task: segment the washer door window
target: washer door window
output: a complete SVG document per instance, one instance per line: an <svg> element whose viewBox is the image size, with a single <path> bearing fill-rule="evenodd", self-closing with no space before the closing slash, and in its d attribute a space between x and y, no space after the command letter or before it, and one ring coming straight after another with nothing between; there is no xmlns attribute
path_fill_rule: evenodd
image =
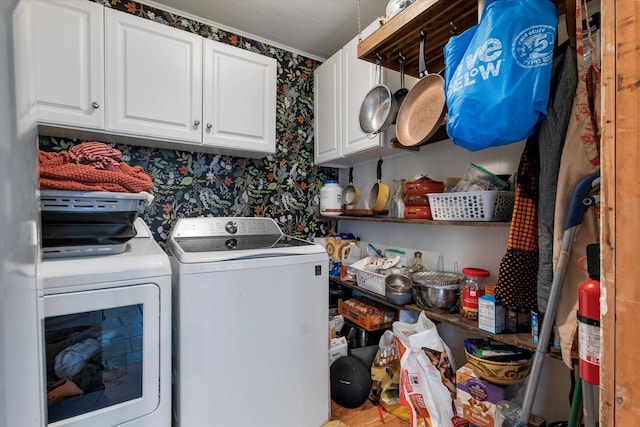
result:
<svg viewBox="0 0 640 427"><path fill-rule="evenodd" d="M45 317L44 326L46 367L48 422L50 426L90 425L94 427L117 425L152 412L159 404L159 289L154 283L132 286L44 296Z"/></svg>

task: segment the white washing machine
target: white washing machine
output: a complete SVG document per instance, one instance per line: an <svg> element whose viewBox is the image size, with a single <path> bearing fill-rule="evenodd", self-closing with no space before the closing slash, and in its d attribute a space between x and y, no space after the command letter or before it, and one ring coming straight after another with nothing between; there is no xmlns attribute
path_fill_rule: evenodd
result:
<svg viewBox="0 0 640 427"><path fill-rule="evenodd" d="M319 427L329 419L330 400L328 348L328 256L323 246L284 235L272 218L203 217L178 220L170 235L168 247L173 273L174 331L174 425L184 427L237 426L286 427Z"/></svg>
<svg viewBox="0 0 640 427"><path fill-rule="evenodd" d="M44 259L42 263L44 317L42 321L43 328L43 368L46 390L48 426L129 427L169 427L171 423L171 269L168 257L154 239L145 223L139 218L135 221L136 237L128 241L124 252L113 255Z"/></svg>

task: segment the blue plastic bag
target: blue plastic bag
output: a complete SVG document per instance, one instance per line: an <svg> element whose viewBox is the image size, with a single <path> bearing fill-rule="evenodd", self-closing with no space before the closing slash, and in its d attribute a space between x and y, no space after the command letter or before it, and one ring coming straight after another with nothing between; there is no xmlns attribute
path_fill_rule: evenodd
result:
<svg viewBox="0 0 640 427"><path fill-rule="evenodd" d="M447 133L454 143L471 151L513 143L525 139L534 133L540 120L546 116L549 94L551 70L558 19L555 5L550 0L488 0L479 24L458 35L451 38L444 48L445 66L445 88L448 108Z"/></svg>

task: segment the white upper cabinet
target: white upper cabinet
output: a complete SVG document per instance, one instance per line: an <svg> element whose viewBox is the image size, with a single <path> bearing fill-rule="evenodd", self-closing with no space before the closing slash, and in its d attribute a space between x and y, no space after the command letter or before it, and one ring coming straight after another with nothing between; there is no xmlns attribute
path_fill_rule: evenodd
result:
<svg viewBox="0 0 640 427"><path fill-rule="evenodd" d="M362 102L369 91L379 83L375 64L358 59L357 52L359 37L355 37L314 71L314 163L324 166L343 167L370 160L393 152L390 141L395 135L395 126L391 126L383 132L372 135L365 134L360 128L359 117ZM399 89L399 78L394 78L397 72L381 68L382 82L394 90L394 83ZM363 31L363 38L372 33L380 26L375 21Z"/></svg>
<svg viewBox="0 0 640 427"><path fill-rule="evenodd" d="M342 103L344 107L342 133L343 147L342 156L348 156L365 150L379 148L383 143L380 134L373 136L365 134L360 127L359 116L363 100L369 91L379 83L376 79L376 66L368 62L358 59L357 50L359 39L355 38L342 48L342 78L345 83L342 88ZM377 70L382 74L382 66Z"/></svg>
<svg viewBox="0 0 640 427"><path fill-rule="evenodd" d="M314 70L314 160L316 164L323 164L342 157L342 118L342 100L341 87L342 53L339 51Z"/></svg>
<svg viewBox="0 0 640 427"><path fill-rule="evenodd" d="M277 64L275 59L204 38L203 49L203 92L202 96L203 110L203 144L229 150L252 151L257 150L264 153L275 153L276 98L277 86L276 80Z"/></svg>
<svg viewBox="0 0 640 427"><path fill-rule="evenodd" d="M38 120L42 123L55 124L85 128L104 128L104 57L103 6L97 3L86 1L37 0L30 3L31 28L33 29L34 62L36 66L34 72L36 91Z"/></svg>
<svg viewBox="0 0 640 427"><path fill-rule="evenodd" d="M105 22L106 36L106 74L107 112L106 129L165 140L174 139L200 144L202 139L202 37L129 14L107 9Z"/></svg>
<svg viewBox="0 0 640 427"><path fill-rule="evenodd" d="M274 153L276 148L277 60L269 57L204 38L198 35L123 12L107 8L98 3L85 0L33 0L30 4L30 15L35 31L34 52L38 122L47 135L86 138L167 148L209 152L255 158Z"/></svg>

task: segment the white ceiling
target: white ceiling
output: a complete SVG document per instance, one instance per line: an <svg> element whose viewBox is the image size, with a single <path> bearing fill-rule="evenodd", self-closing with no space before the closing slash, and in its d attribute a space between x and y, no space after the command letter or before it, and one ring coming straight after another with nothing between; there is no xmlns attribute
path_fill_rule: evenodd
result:
<svg viewBox="0 0 640 427"><path fill-rule="evenodd" d="M227 30L241 35L252 36L262 41L266 41L318 59L326 59L358 34L358 0L153 0L140 2L171 12L181 11L193 15ZM360 18L362 30L378 18L384 16L388 0L360 0Z"/></svg>

